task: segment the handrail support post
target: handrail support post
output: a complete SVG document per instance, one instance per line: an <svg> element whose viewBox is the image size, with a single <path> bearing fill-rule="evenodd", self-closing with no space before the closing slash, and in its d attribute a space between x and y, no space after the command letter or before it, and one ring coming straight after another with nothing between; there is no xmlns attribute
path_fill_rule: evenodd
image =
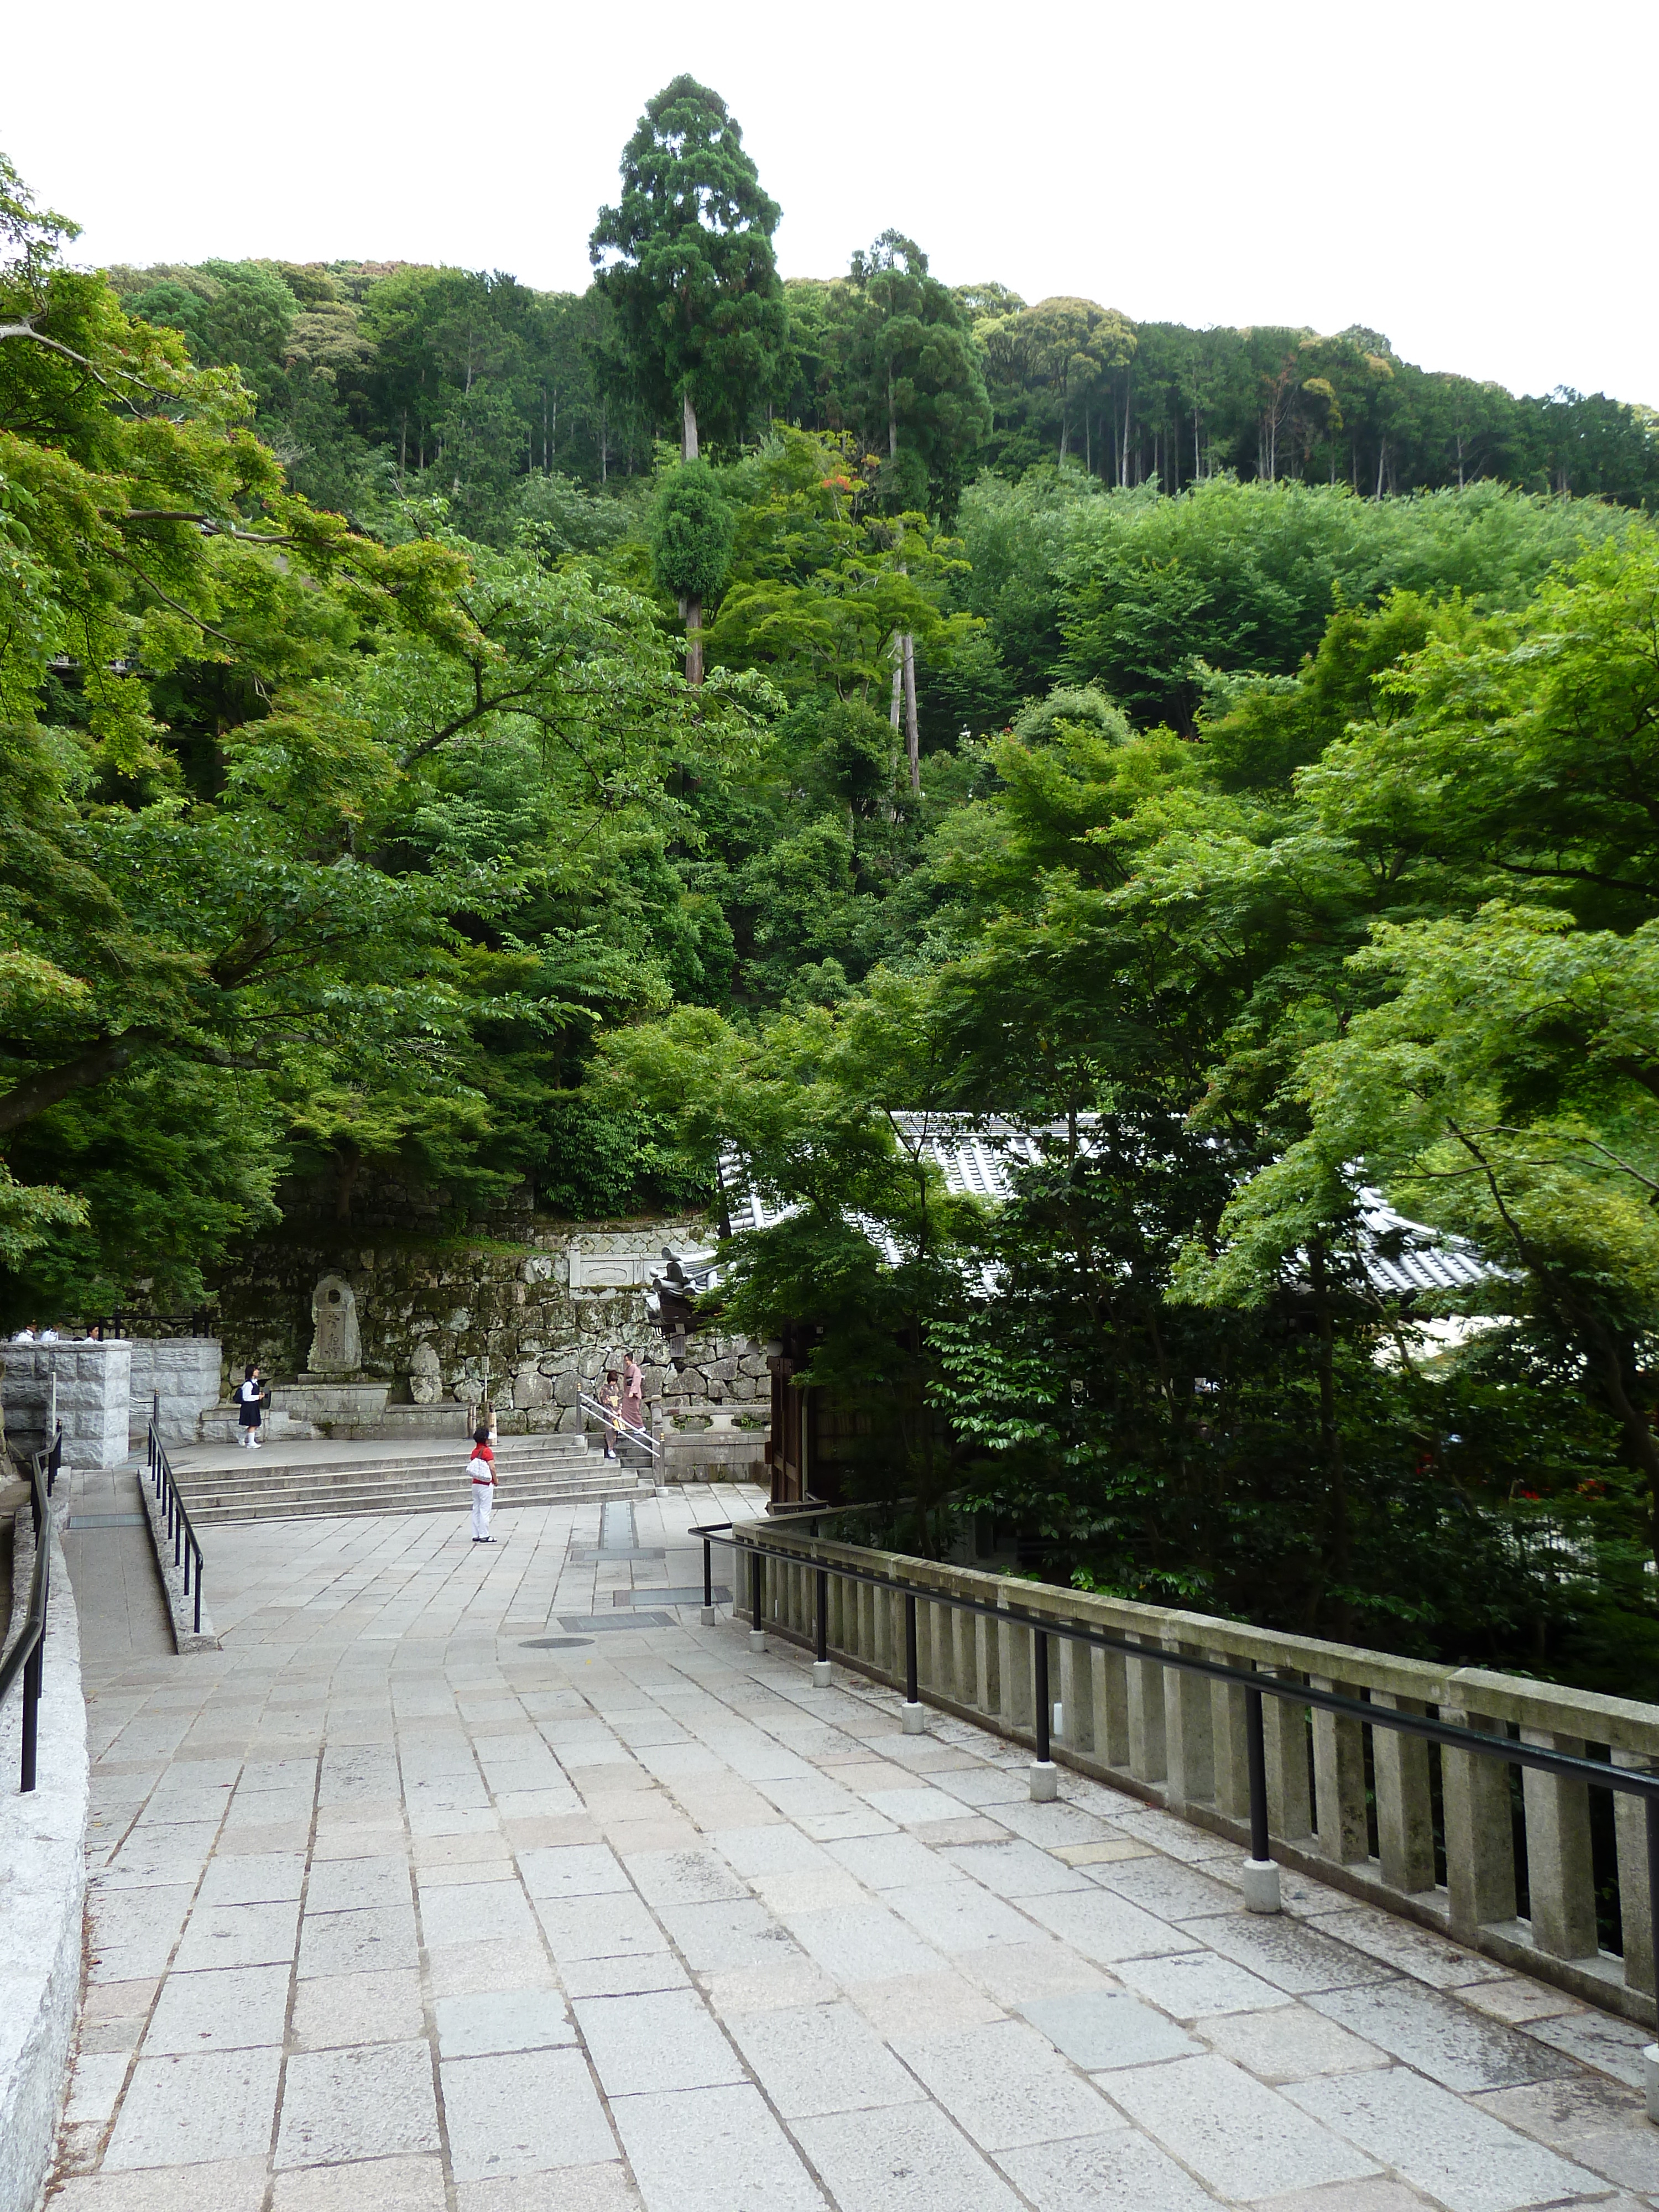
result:
<svg viewBox="0 0 1659 2212"><path fill-rule="evenodd" d="M926 1715L919 1697L917 1601L914 1594L907 1592L904 1596L905 1662L905 1700L902 1710L902 1729L907 1735L919 1735L926 1733Z"/></svg>
<svg viewBox="0 0 1659 2212"><path fill-rule="evenodd" d="M1251 1849L1243 1868L1242 1887L1247 1911L1254 1914L1277 1914L1281 1909L1279 1870L1272 1859L1269 1832L1262 1692L1258 1687L1246 1686L1243 1694Z"/></svg>
<svg viewBox="0 0 1659 2212"><path fill-rule="evenodd" d="M1032 1802L1054 1802L1058 1796L1058 1770L1051 1757L1050 1730L1053 1710L1050 1700L1048 1635L1042 1628L1033 1629L1035 1727L1036 1758L1030 1771L1030 1791Z"/></svg>
<svg viewBox="0 0 1659 2212"><path fill-rule="evenodd" d="M751 1625L750 1635L750 1647L752 1652L764 1652L766 1646L763 1617L763 1565L762 1553L757 1547L751 1554L750 1590L751 1595Z"/></svg>
<svg viewBox="0 0 1659 2212"><path fill-rule="evenodd" d="M703 1566L703 1592L701 1613L701 1625L706 1627L715 1626L716 1619L713 1594L712 1546L711 1541L705 1537L702 1546Z"/></svg>
<svg viewBox="0 0 1659 2212"><path fill-rule="evenodd" d="M827 1571L820 1567L816 1573L816 1645L811 1679L815 1686L828 1686L832 1680L829 1655L829 1621L828 1618L829 1578Z"/></svg>

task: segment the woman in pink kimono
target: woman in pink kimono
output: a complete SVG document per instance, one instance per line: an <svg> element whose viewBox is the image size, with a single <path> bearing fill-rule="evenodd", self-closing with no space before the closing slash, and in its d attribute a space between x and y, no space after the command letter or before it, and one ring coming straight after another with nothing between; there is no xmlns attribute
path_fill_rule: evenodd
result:
<svg viewBox="0 0 1659 2212"><path fill-rule="evenodd" d="M619 1414L623 1421L636 1429L643 1427L643 1371L631 1352L625 1353Z"/></svg>

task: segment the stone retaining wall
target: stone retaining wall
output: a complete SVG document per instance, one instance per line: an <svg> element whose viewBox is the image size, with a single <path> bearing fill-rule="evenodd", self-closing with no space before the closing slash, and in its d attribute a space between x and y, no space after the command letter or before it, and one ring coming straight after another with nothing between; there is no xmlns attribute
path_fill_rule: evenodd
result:
<svg viewBox="0 0 1659 2212"><path fill-rule="evenodd" d="M51 1590L39 1723L37 1789L26 1797L18 1791L21 1723L21 1682L0 1708L0 2212L34 2212L49 2171L81 1986L88 1777L86 1711L82 1702L77 1613L62 1547L53 1529ZM33 1518L26 1507L15 1522L13 1636L25 1615L33 1558Z"/></svg>
<svg viewBox="0 0 1659 2212"><path fill-rule="evenodd" d="M14 1449L24 1453L44 1447L53 1383L56 1380L58 1415L64 1437L64 1459L70 1465L88 1470L123 1467L129 1453L131 1346L118 1340L105 1342L5 1343L0 1349L7 1435Z"/></svg>
<svg viewBox="0 0 1659 2212"><path fill-rule="evenodd" d="M217 1286L227 1375L254 1359L278 1379L298 1376L309 1353L313 1290L328 1274L350 1285L361 1339L363 1376L387 1381L392 1405L471 1404L487 1393L514 1430L580 1431L586 1425L578 1399L602 1386L605 1372L631 1350L644 1370L647 1407L768 1410L770 1382L763 1354L744 1338L694 1337L678 1370L645 1314L644 1299L664 1247L705 1244L710 1231L702 1220L669 1218L576 1227L525 1215L518 1237L415 1244L367 1235L354 1243L273 1243L253 1246L220 1272ZM293 1400L278 1380L276 1404Z"/></svg>
<svg viewBox="0 0 1659 2212"><path fill-rule="evenodd" d="M131 1357L131 1400L127 1433L131 1447L142 1448L156 1392L160 1394L160 1427L163 1442L169 1444L196 1442L199 1414L220 1402L222 1386L222 1348L218 1339L190 1337L159 1340L139 1337L129 1340Z"/></svg>

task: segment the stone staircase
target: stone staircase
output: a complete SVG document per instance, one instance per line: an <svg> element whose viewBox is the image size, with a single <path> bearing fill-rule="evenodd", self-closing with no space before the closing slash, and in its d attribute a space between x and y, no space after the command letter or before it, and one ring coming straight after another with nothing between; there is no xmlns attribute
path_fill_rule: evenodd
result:
<svg viewBox="0 0 1659 2212"><path fill-rule="evenodd" d="M250 1453L232 1468L174 1466L174 1480L196 1527L222 1522L468 1510L471 1494L465 1475L465 1440L459 1440L453 1452L419 1455L357 1451L296 1465ZM580 1435L557 1434L498 1440L496 1510L635 1497L655 1490L649 1476L608 1462Z"/></svg>

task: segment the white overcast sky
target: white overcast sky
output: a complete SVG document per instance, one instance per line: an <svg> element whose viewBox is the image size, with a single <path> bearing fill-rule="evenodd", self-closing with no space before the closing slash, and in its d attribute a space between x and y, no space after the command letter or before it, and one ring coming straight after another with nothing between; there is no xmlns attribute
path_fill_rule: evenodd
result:
<svg viewBox="0 0 1659 2212"><path fill-rule="evenodd" d="M84 224L76 258L88 263L238 257L405 258L504 270L541 287L586 282L586 239L645 98L685 70L725 95L784 217L776 242L785 275L827 275L890 224L917 238L949 283L997 278L1033 300L1054 292L1087 295L1141 319L1376 327L1408 359L1537 392L1563 383L1659 404L1650 101L1659 46L1656 0L1386 0L1385 5L1060 0L1036 6L846 0L828 9L771 5L532 4L532 0L289 0L281 9L226 5L224 0L91 1L71 12L16 11L0 40L0 142L43 199Z"/></svg>

